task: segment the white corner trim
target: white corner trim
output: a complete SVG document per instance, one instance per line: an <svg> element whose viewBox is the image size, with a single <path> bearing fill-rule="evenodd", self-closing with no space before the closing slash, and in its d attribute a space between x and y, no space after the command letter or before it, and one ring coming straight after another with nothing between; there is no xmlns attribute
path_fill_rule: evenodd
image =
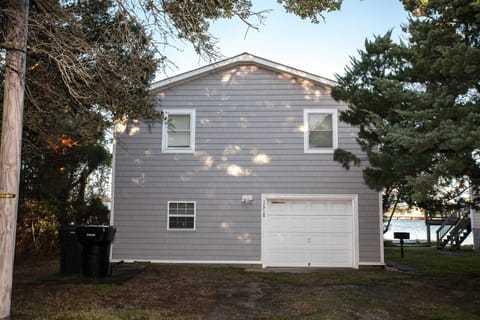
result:
<svg viewBox="0 0 480 320"><path fill-rule="evenodd" d="M116 156L117 140L115 135L116 131L115 127L116 129L117 123L116 125L115 123L113 132L112 151L111 176L110 195L110 212L109 223L112 227L114 224L114 218L115 198L115 180L116 160ZM113 247L113 243L110 244L109 258L111 261L112 257Z"/></svg>
<svg viewBox="0 0 480 320"><path fill-rule="evenodd" d="M379 227L380 237L379 235L380 245L380 263L384 265L384 243L383 224L383 199L382 194L383 193L379 192L379 223L380 223Z"/></svg>
<svg viewBox="0 0 480 320"><path fill-rule="evenodd" d="M111 175L111 179L110 184L111 182L110 189L110 207L111 205L110 212L109 222L111 226L112 225L114 224L114 218L115 198L115 173L116 165L115 167L116 161L116 146L117 142L115 137L114 136L112 147L112 156Z"/></svg>
<svg viewBox="0 0 480 320"><path fill-rule="evenodd" d="M116 161L117 157L116 155L118 143L118 136L123 134L125 132L128 120L127 118L123 118L125 119L115 121L113 125L112 153L111 174L110 196L111 204L110 218L109 221L110 225L114 225L115 201L115 189L116 167Z"/></svg>

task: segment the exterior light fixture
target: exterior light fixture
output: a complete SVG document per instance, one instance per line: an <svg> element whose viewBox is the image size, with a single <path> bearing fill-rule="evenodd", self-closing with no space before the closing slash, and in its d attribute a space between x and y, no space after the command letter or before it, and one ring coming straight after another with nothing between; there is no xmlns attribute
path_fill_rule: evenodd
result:
<svg viewBox="0 0 480 320"><path fill-rule="evenodd" d="M253 196L251 195L242 195L242 203L245 204L252 204L253 202Z"/></svg>

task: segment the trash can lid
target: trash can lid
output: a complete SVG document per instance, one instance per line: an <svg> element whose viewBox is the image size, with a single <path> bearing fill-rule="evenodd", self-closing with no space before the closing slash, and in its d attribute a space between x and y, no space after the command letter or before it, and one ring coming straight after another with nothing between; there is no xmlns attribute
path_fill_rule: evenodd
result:
<svg viewBox="0 0 480 320"><path fill-rule="evenodd" d="M62 225L57 229L60 231L75 231L78 225L73 225L69 224L67 225Z"/></svg>
<svg viewBox="0 0 480 320"><path fill-rule="evenodd" d="M82 225L77 227L77 234L78 240L82 243L95 243L108 242L113 241L116 230L115 226L103 225Z"/></svg>

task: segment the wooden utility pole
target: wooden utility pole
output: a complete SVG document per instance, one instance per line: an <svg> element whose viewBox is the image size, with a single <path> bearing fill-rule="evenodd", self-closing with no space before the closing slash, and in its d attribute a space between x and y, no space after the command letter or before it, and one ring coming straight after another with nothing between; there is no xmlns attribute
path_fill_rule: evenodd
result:
<svg viewBox="0 0 480 320"><path fill-rule="evenodd" d="M9 0L7 9L5 11L8 16L7 35L5 41L7 52L5 74L2 126L0 152L0 319L5 319L10 317L13 270L17 216L21 153L23 118L23 111L26 67L27 28L29 0Z"/></svg>

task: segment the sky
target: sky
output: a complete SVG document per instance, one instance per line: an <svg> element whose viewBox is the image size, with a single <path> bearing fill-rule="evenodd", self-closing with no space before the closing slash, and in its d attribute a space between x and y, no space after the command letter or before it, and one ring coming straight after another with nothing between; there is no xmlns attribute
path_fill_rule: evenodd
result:
<svg viewBox="0 0 480 320"><path fill-rule="evenodd" d="M393 40L407 39L401 30L401 26L406 24L408 16L399 0L344 0L341 11L324 14L326 21L315 24L291 14L287 14L281 5L274 0L253 0L253 10L258 11L271 9L259 30L249 29L243 22L238 19L215 21L211 26L211 32L218 40L217 44L224 59L246 52L285 65L331 79L335 80L335 74L343 74L345 67L350 64L350 57L357 56L358 49L364 49L364 42L366 38L371 39L376 35L382 35L393 29ZM156 81L198 68L209 63L199 58L188 44L176 43L179 50L171 49L166 51L168 58L174 62L177 67L157 74Z"/></svg>

